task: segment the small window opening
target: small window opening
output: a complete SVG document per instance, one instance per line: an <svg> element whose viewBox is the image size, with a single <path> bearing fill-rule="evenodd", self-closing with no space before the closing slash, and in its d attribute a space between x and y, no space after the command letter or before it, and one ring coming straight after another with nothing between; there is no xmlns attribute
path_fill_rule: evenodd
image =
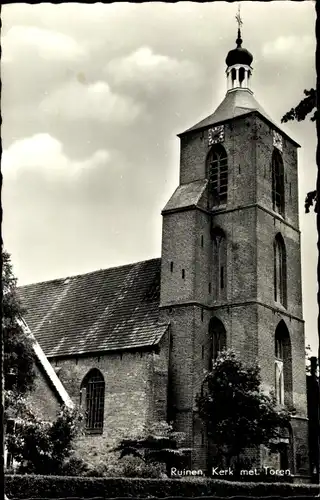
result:
<svg viewBox="0 0 320 500"><path fill-rule="evenodd" d="M170 271L173 272L173 263L171 260L170 267Z"/></svg>
<svg viewBox="0 0 320 500"><path fill-rule="evenodd" d="M204 239L202 234L201 239L201 247L205 246L204 245Z"/></svg>
<svg viewBox="0 0 320 500"><path fill-rule="evenodd" d="M203 447L204 443L204 432L201 432L201 444Z"/></svg>
<svg viewBox="0 0 320 500"><path fill-rule="evenodd" d="M209 294L211 294L211 283L209 283L208 290L209 290Z"/></svg>
<svg viewBox="0 0 320 500"><path fill-rule="evenodd" d="M185 279L185 271L186 270L182 269L182 279Z"/></svg>
<svg viewBox="0 0 320 500"><path fill-rule="evenodd" d="M223 289L224 289L224 266L221 266L220 271L220 288Z"/></svg>

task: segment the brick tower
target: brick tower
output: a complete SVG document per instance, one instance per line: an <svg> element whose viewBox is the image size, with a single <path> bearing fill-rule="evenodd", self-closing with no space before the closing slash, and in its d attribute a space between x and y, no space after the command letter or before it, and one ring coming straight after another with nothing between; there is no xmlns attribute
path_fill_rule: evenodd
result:
<svg viewBox="0 0 320 500"><path fill-rule="evenodd" d="M228 89L224 99L215 112L180 135L181 144L179 185L162 212L163 217L161 288L161 315L170 321L171 334L169 418L174 420L177 430L185 432L193 451L190 466L205 468L207 457L206 435L197 416L195 398L200 389L203 377L220 350L226 347L234 349L247 361L259 361L264 390L275 391L279 405L285 405L293 411L291 425L283 439L283 453L278 454L276 466L290 469L295 476L309 475L307 439L305 354L304 325L302 315L300 241L298 205L297 143L281 130L256 101L250 88L252 56L243 46L239 28L236 48L229 52L226 59ZM265 463L268 457L262 455L259 460Z"/></svg>

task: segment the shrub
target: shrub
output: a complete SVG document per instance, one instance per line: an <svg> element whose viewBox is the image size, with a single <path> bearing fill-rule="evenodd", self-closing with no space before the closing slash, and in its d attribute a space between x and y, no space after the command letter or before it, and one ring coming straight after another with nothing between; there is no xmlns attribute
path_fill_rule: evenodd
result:
<svg viewBox="0 0 320 500"><path fill-rule="evenodd" d="M6 476L6 493L10 499L17 499L33 498L37 499L52 498L67 498L76 497L93 499L93 497L112 498L126 497L137 498L191 497L219 496L223 497L234 496L273 496L278 497L301 496L317 496L319 492L319 487L315 485L305 485L285 483L254 483L234 482L196 478L189 480L182 478L178 480L171 479L113 478L71 477L55 476L17 475Z"/></svg>
<svg viewBox="0 0 320 500"><path fill-rule="evenodd" d="M40 421L33 413L31 409L25 406L22 411L22 415L23 419L15 432L6 436L7 446L9 452L19 464L18 472L23 473L48 474L61 474L65 465L72 453L73 440L81 433L82 416L78 409L71 409L67 407L63 407L57 416L57 418L53 423Z"/></svg>
<svg viewBox="0 0 320 500"><path fill-rule="evenodd" d="M187 460L191 450L182 446L185 437L184 433L175 432L172 426L166 422L160 421L144 428L141 435L122 439L118 445L110 451L113 452L119 452L119 459L131 457L141 460L134 463L134 469L132 473L136 477L142 473L144 477L155 477L154 473L151 473L156 467L159 472L167 470L168 474L171 468L174 467L181 469L187 464ZM137 474L137 467L140 472ZM124 475L128 476L128 472ZM146 474L150 471L149 475Z"/></svg>

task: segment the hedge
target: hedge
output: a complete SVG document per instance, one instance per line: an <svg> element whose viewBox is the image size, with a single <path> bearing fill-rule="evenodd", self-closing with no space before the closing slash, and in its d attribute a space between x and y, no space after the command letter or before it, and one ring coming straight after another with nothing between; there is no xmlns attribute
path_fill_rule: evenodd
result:
<svg viewBox="0 0 320 500"><path fill-rule="evenodd" d="M296 500L300 500L302 499L306 500L310 499L310 496L286 497L272 496L268 496L267 499L270 500L279 500L279 498L290 500L294 497ZM192 497L192 500L225 500L227 497L221 497L213 496L207 497L208 496L203 496L199 497ZM246 500L250 497L250 500L261 500L261 496L257 497L239 496L228 497L229 500ZM67 498L53 499L55 500L87 500L82 498L76 497L67 497ZM185 500L186 497L165 497L165 500ZM132 497L127 497L123 498L119 498L109 499L107 500L132 500ZM105 500L105 497L95 497L89 500ZM43 498L40 500L54 500L49 498ZM36 498L26 499L27 500L39 500ZM137 498L134 500L146 500L141 498Z"/></svg>
<svg viewBox="0 0 320 500"><path fill-rule="evenodd" d="M233 482L224 480L194 478L190 479L153 479L131 478L111 478L51 476L23 475L5 475L5 491L10 500L27 499L39 499L94 498L142 498L189 497L212 497L248 496L252 497L269 496L279 497L300 496L315 496L319 494L319 486L310 484Z"/></svg>

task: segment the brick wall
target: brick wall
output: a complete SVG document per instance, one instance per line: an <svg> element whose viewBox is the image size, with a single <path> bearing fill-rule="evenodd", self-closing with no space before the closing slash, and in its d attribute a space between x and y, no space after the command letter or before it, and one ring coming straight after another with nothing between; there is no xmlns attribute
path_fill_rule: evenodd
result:
<svg viewBox="0 0 320 500"><path fill-rule="evenodd" d="M194 402L208 364L209 342L208 326L211 317L216 316L224 323L227 336L227 346L235 349L248 362L260 362L263 386L268 391L274 389L275 330L281 319L287 325L291 346L292 381L290 399L297 412L294 426L305 429L306 401L304 354L304 330L302 318L300 239L298 220L297 154L296 147L285 137L283 144L283 158L285 169L285 219L274 213L272 205L272 165L273 135L272 128L256 114L248 116L237 118L225 125L225 139L223 145L228 153L228 198L226 207L222 210L213 210L212 214L202 209L207 206L208 193L204 194L197 208L171 213L164 213L163 222L161 299L162 314L170 317L172 341L171 366L173 403L176 415L176 425L179 430L187 432L189 441L194 447L193 466L204 466L206 444L202 436L202 426L197 417ZM209 149L207 130L193 132L181 137L180 184L206 178L206 159ZM227 265L226 276L227 290L221 300L217 300L209 290L218 278L212 271L213 248L211 227L219 227L224 231L227 241ZM274 302L274 254L273 241L279 231L282 235L286 245L287 261L287 309ZM300 441L306 442L305 430L301 430ZM181 276L181 268L185 269L185 280ZM169 270L173 261L173 273Z"/></svg>
<svg viewBox="0 0 320 500"><path fill-rule="evenodd" d="M52 388L46 376L40 367L36 365L35 368L36 375L35 380L34 387L31 393L29 393L27 397L27 401L30 405L33 411L38 418L42 420L49 421L54 421L60 409L60 402L58 396Z"/></svg>
<svg viewBox="0 0 320 500"><path fill-rule="evenodd" d="M94 465L102 461L109 462L109 451L121 438L137 435L143 430L144 426L156 420L162 420L166 418L167 404L168 364L168 336L164 336L156 352L137 352L109 353L104 355L50 360L73 402L78 405L80 401L80 389L82 381L87 373L93 368L100 369L105 381L105 397L103 433L98 435L88 434L78 439L75 445L76 451L80 456Z"/></svg>

